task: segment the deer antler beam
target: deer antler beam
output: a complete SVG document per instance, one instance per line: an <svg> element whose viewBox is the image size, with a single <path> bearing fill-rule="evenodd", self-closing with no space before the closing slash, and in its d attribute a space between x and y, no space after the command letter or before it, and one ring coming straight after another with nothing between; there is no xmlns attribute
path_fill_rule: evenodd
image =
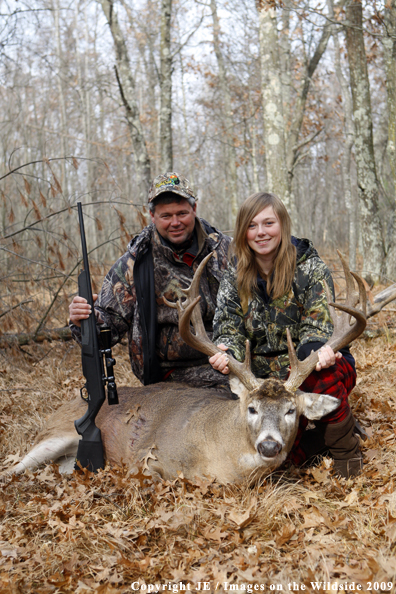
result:
<svg viewBox="0 0 396 594"><path fill-rule="evenodd" d="M199 286L202 273L209 259L213 256L213 251L202 260L195 273L193 279L189 288L182 291L187 295L187 299L183 301L180 298L176 303L172 303L163 298L164 302L171 307L177 307L179 319L179 331L181 336L186 343L193 348L209 356L213 356L217 352L224 354L224 352L213 343L208 336L203 322L201 310L199 305L201 298L199 294ZM261 384L251 371L250 362L250 344L247 340L245 362L243 363L237 361L231 354L227 354L228 360L228 366L231 372L250 390L258 388ZM192 333L190 321L194 328L195 334Z"/></svg>
<svg viewBox="0 0 396 594"><path fill-rule="evenodd" d="M367 320L366 311L366 291L362 279L356 274L350 271L348 266L343 256L338 252L340 258L343 266L346 282L347 293L344 305L334 303L329 301L330 292L326 283L326 291L330 310L334 327L333 333L326 344L332 348L335 352L346 346L360 335L366 327ZM289 329L287 329L287 339L291 371L289 377L285 383L286 388L292 391L297 389L314 369L319 359L318 351L314 351L303 361L299 361L296 355ZM355 278L360 292L356 292L353 279ZM349 323L351 315L355 320L353 324ZM335 309L344 313L336 314ZM361 309L357 309L355 305L360 305Z"/></svg>

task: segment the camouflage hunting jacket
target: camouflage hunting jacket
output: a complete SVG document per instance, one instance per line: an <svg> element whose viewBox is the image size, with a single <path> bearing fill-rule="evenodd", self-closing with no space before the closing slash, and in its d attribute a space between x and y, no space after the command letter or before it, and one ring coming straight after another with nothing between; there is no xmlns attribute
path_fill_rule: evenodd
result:
<svg viewBox="0 0 396 594"><path fill-rule="evenodd" d="M222 278L217 298L217 307L213 324L215 344L224 343L237 360L243 361L245 357L245 340L250 339L252 356L252 371L257 377L264 378L269 376L285 379L288 373L289 361L287 346L286 329L289 328L298 355L301 348L308 343L325 343L332 334L333 327L327 302L324 281L329 285L332 294L334 294L333 282L329 271L310 241L306 239L292 238L297 248L297 263L292 288L290 292L277 299L272 299L262 288L263 281L259 282L260 290L255 292L249 302L247 312L243 314L236 281L236 269L231 263Z"/></svg>
<svg viewBox="0 0 396 594"><path fill-rule="evenodd" d="M181 367L187 368L204 364L210 367L206 356L187 345L179 335L177 309L168 307L163 301L163 297L174 303L183 296L182 289L188 288L198 266L205 256L213 251L214 255L208 262L202 275L200 287L202 317L208 333L212 337L212 326L216 303L217 293L222 275L227 266L228 247L231 239L210 225L204 220L197 217L195 227L198 243L197 254L190 265L182 261L161 239L153 224L147 227L129 243L127 252L114 264L105 278L95 306L98 323L110 326L113 346L128 335L129 353L133 373L145 384L161 381L167 373L173 369ZM77 327L72 325L73 334L80 342L80 333Z"/></svg>

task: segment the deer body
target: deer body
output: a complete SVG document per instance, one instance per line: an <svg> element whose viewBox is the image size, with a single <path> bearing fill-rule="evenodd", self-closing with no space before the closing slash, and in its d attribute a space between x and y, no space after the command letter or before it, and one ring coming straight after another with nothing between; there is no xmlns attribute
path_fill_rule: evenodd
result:
<svg viewBox="0 0 396 594"><path fill-rule="evenodd" d="M318 418L338 407L338 400L329 396L316 395L292 394L285 389L283 383L277 380L269 380L245 400L232 400L214 390L194 388L181 384L164 383L142 388L119 388L119 406L104 404L95 422L101 431L106 461L115 464L125 463L130 470L135 471L142 465L148 473L167 479L176 478L181 471L186 478L205 477L216 479L222 484L256 480L262 475L282 464L291 448L297 432L299 415L304 412L312 418ZM45 429L37 436L36 444L23 460L13 468L11 472L21 472L27 468L33 469L43 462L55 461L69 455L71 471L77 451L79 437L74 428L74 420L85 413L86 404L79 398L61 406L48 421Z"/></svg>

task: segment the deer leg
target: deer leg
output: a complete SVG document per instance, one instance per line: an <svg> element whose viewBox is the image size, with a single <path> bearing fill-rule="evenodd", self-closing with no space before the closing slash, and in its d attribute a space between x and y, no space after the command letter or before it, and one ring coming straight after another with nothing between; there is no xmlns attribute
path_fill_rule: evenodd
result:
<svg viewBox="0 0 396 594"><path fill-rule="evenodd" d="M6 474L19 474L27 469L34 470L43 463L53 462L61 460L61 472L72 472L78 447L78 443L80 438L77 434L73 434L49 438L44 440L35 446L18 464L3 473ZM68 465L67 459L70 463Z"/></svg>

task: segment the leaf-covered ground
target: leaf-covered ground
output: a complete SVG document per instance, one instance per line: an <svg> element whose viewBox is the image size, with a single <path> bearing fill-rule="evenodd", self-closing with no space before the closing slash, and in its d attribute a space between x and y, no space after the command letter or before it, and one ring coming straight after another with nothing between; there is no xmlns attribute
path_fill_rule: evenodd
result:
<svg viewBox="0 0 396 594"><path fill-rule="evenodd" d="M224 487L198 480L194 485L180 477L172 482L151 483L129 478L124 468L108 468L97 475L60 476L55 466L48 466L36 472L5 480L0 486L0 593L40 593L87 592L114 593L162 591L308 591L316 590L333 592L338 588L359 591L394 591L396 584L396 495L394 487L396 475L396 435L394 422L396 409L396 313L390 308L369 323L369 336L358 340L353 347L358 369L358 383L351 396L353 410L371 438L363 444L365 463L363 474L355 480L339 480L331 476L331 459L324 458L317 467L286 470L272 475L257 487ZM46 417L65 400L74 397L83 383L79 349L73 342L23 346L24 351L0 350L0 388L1 468L9 467L25 453ZM132 384L125 347L121 345L115 349L118 385Z"/></svg>

